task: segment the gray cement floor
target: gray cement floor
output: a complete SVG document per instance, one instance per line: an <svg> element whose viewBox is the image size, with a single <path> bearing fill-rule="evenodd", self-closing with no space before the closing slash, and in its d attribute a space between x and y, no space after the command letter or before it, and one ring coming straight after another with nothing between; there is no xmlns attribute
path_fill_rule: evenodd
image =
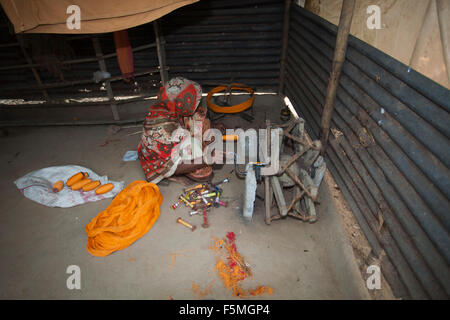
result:
<svg viewBox="0 0 450 320"><path fill-rule="evenodd" d="M124 129L114 135L108 134L108 126L87 127L8 128L9 134L0 138L0 192L1 196L0 207L1 299L170 299L198 299L191 288L194 282L204 289L210 286L210 292L202 299L234 299L232 293L226 289L214 271L215 253L208 249L213 237L223 238L228 231L236 232L238 249L251 265L254 277L243 282L243 288L254 287L259 284L274 287L274 296L262 295L258 299L367 299L369 297L350 246L345 237L341 220L332 201L329 186L322 183L318 209L319 221L314 224L304 223L291 218L273 222L271 226L264 224L264 204L257 198L253 222L245 222L241 216L243 182L233 174L231 182L223 186L224 194L229 200L229 207L213 210L209 216L211 228L201 229L201 217L189 217L187 208L181 207L174 212L170 207L182 190L182 186L173 182L160 188L164 198L159 219L148 233L129 247L104 258L94 257L86 251L87 237L83 228L95 216L109 205L111 199L67 209L49 208L26 199L16 188L13 181L31 171L54 165L76 164L84 166L113 180L124 180L126 185L135 180L143 180L144 176L138 162L122 162L121 158L127 150L136 150L139 135L126 135L141 128ZM258 96L255 103L260 122L264 120L262 113L276 121L279 115L280 100L274 96ZM81 290L69 290L66 286L67 275L66 270L69 265L78 265L81 269ZM198 229L194 233L175 222L179 216L197 225ZM233 168L227 165L215 172L214 182L221 179ZM226 121L245 126L245 120L234 118ZM103 147L99 146L109 139L118 139ZM172 266L172 253L176 258ZM258 192L263 193L260 185Z"/></svg>

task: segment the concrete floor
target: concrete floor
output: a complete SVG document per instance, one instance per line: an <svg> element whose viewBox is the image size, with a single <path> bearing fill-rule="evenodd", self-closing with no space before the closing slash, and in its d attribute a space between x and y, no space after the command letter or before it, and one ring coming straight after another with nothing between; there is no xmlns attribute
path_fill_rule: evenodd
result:
<svg viewBox="0 0 450 320"><path fill-rule="evenodd" d="M115 135L108 133L108 126L86 127L53 127L8 129L9 134L0 138L0 190L1 198L0 205L1 299L170 299L199 299L192 289L194 281L204 289L210 286L210 292L202 299L234 299L232 293L226 289L214 271L215 253L208 249L213 236L223 238L228 231L236 232L238 249L251 265L254 277L243 282L243 288L254 287L259 284L274 287L274 296L262 295L257 299L368 299L369 295L342 227L342 222L332 202L329 186L323 183L320 192L318 211L319 221L314 224L304 223L291 218L273 222L271 226L264 224L264 204L257 198L253 222L245 222L241 216L243 181L232 175L231 182L223 186L225 197L229 199L229 207L212 210L210 216L210 229L201 229L201 217L189 217L187 208L181 207L174 212L170 207L184 187L174 182L160 188L164 198L159 219L148 233L129 247L104 258L95 257L86 252L87 237L83 229L92 218L109 205L110 199L67 209L49 208L26 199L16 188L13 181L31 171L54 165L79 164L117 181L124 180L126 184L145 178L138 162L122 162L121 158L127 150L136 150L139 135L127 135L141 128L123 129ZM260 125L265 114L276 122L279 115L280 99L275 96L258 96L255 102ZM66 286L67 275L66 270L69 265L78 265L81 270L81 290L69 290ZM194 233L175 222L179 215L199 228ZM233 168L227 165L215 172L214 182L224 178ZM235 125L249 126L242 118L223 119ZM109 139L117 139L103 147L99 146ZM258 193L263 194L262 186L258 186ZM172 266L172 253L176 258Z"/></svg>

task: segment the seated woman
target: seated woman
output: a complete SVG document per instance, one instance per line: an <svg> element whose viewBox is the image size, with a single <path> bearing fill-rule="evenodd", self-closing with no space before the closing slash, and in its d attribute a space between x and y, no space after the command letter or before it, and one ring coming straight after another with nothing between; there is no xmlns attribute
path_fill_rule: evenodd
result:
<svg viewBox="0 0 450 320"><path fill-rule="evenodd" d="M193 161L193 163L183 163L183 159L179 157L172 157L172 153L180 141L173 139L172 135L178 128L183 128L189 131L191 137L201 137L203 133L210 128L210 122L206 117L206 108L199 106L202 96L202 90L199 84L187 79L178 77L172 79L161 88L158 95L158 99L150 108L143 125L143 134L138 149L139 158L146 177L147 181L157 183L163 179L176 175L185 174L190 178L197 181L206 181L210 179L212 175L212 168L201 161ZM192 139L194 144L202 144L200 148L203 149L204 144L196 139ZM202 157L202 154L196 154L190 158ZM193 124L195 120L197 125Z"/></svg>

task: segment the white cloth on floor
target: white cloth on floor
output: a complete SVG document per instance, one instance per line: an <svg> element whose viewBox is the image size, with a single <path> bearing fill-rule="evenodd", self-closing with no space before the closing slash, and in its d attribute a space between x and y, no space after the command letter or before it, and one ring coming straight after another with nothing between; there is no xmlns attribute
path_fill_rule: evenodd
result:
<svg viewBox="0 0 450 320"><path fill-rule="evenodd" d="M67 208L86 203L113 197L121 191L124 187L124 182L108 181L108 176L100 176L91 170L82 166L72 165L56 166L40 169L29 173L13 182L24 196L34 201L49 207L54 207ZM94 190L86 192L80 191L74 191L65 185L67 179L79 172L87 172L92 181L99 180L102 185L108 183L113 183L114 188L105 194L97 195ZM53 192L53 184L60 180L64 181L64 188L59 192Z"/></svg>
<svg viewBox="0 0 450 320"><path fill-rule="evenodd" d="M138 155L137 151L126 151L122 159L122 161L136 161L138 159Z"/></svg>

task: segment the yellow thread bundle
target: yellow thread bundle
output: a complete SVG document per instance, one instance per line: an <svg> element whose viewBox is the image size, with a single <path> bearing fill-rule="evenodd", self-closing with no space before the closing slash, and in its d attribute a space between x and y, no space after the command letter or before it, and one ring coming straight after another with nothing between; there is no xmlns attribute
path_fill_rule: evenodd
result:
<svg viewBox="0 0 450 320"><path fill-rule="evenodd" d="M160 215L160 205L162 204L163 198L156 184L143 181L134 181L119 193L113 200L106 210L101 212L84 228L88 236L87 250L94 256L106 256L116 251L126 248L138 239L148 232Z"/></svg>

